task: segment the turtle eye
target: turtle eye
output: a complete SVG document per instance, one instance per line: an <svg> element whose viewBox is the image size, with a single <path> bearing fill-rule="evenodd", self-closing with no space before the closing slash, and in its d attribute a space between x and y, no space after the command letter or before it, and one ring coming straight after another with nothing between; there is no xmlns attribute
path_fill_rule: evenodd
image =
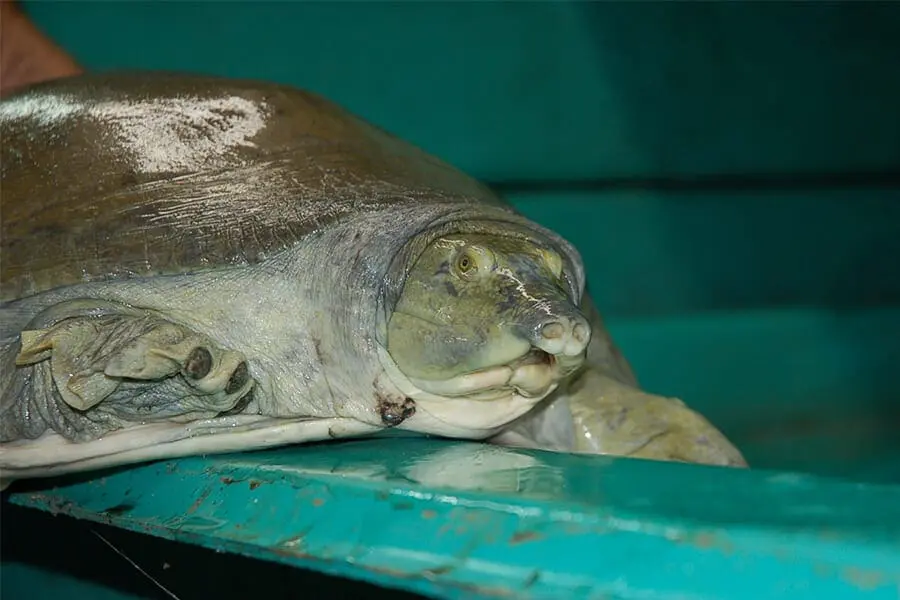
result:
<svg viewBox="0 0 900 600"><path fill-rule="evenodd" d="M470 279L477 274L479 265L476 256L471 252L464 248L457 256L453 262L453 272L458 278L465 279Z"/></svg>
<svg viewBox="0 0 900 600"><path fill-rule="evenodd" d="M465 278L470 278L480 273L485 273L491 270L494 265L494 259L493 254L490 250L476 246L469 246L462 249L457 255L453 264L453 270L458 277Z"/></svg>
<svg viewBox="0 0 900 600"><path fill-rule="evenodd" d="M477 268L475 265L475 260L467 252L463 252L458 258L456 263L456 267L459 272L464 274L469 272L473 269Z"/></svg>

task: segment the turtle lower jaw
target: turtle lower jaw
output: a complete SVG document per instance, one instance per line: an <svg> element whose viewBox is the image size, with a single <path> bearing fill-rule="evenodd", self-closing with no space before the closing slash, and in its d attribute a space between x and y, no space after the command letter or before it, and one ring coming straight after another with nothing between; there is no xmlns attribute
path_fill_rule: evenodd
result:
<svg viewBox="0 0 900 600"><path fill-rule="evenodd" d="M583 357L562 357L550 354L537 348L532 348L529 352L509 364L491 367L443 380L410 379L414 385L427 393L449 398L464 398L472 400L493 401L515 393L525 398L543 398L565 377L576 370L583 363Z"/></svg>

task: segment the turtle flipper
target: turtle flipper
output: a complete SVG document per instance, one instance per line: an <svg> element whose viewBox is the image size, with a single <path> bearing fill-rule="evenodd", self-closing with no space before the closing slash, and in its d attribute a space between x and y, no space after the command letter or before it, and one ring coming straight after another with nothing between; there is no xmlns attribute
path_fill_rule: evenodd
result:
<svg viewBox="0 0 900 600"><path fill-rule="evenodd" d="M136 422L203 418L231 410L250 392L253 384L245 358L241 353L222 347L208 337L156 314L129 308L111 309L108 305L86 311L90 303L82 300L75 311L53 307L52 316L37 319L12 342L3 345L2 411L0 415L0 441L39 435L48 427L67 438L75 440L93 439L103 432Z"/></svg>
<svg viewBox="0 0 900 600"><path fill-rule="evenodd" d="M549 404L528 415L495 439L496 443L558 451L632 457L668 461L739 467L747 467L745 459L730 441L706 419L678 399L649 394L604 374L591 366L550 400Z"/></svg>
<svg viewBox="0 0 900 600"><path fill-rule="evenodd" d="M493 439L498 444L564 452L607 455L736 467L747 467L745 459L729 440L705 418L685 405L681 400L650 394L605 375L596 369L588 368L564 390L552 397L547 405L525 416L513 427Z"/></svg>
<svg viewBox="0 0 900 600"><path fill-rule="evenodd" d="M575 430L575 450L579 452L601 453L651 459L740 467L746 467L747 463L735 446L705 418L678 399L650 394L589 369L574 385L567 400Z"/></svg>

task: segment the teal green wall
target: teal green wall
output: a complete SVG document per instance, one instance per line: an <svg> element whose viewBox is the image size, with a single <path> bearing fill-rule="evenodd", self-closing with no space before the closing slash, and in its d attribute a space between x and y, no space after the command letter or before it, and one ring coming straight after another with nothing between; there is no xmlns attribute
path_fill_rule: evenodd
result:
<svg viewBox="0 0 900 600"><path fill-rule="evenodd" d="M65 3L33 2L27 5L38 22L88 67L178 69L287 82L318 91L476 175L493 181L528 178L578 179L628 175L646 176L874 169L896 166L900 158L899 6L893 3L675 3L617 2L541 3L505 2L127 2Z"/></svg>

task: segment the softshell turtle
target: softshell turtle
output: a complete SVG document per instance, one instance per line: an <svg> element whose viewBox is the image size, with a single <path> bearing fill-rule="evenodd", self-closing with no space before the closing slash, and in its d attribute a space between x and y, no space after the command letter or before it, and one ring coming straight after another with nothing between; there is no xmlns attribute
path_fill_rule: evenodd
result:
<svg viewBox="0 0 900 600"><path fill-rule="evenodd" d="M314 94L275 84L172 74L82 75L35 86L0 102L2 145L2 322L0 326L0 474L4 482L194 454L229 452L398 430L561 451L602 453L735 466L745 465L740 453L706 420L679 401L641 392L627 362L615 347L586 291L581 255L564 238L522 216L481 183Z"/></svg>

